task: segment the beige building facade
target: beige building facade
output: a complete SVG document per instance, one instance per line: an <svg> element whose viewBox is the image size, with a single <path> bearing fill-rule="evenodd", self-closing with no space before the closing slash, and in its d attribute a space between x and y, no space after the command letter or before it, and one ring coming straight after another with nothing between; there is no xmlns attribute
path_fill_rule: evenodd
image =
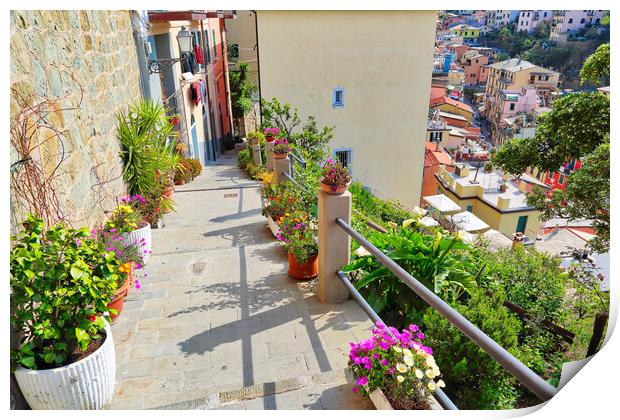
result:
<svg viewBox="0 0 620 420"><path fill-rule="evenodd" d="M334 137L330 143L331 150L347 156L353 178L361 182L379 197L398 200L409 208L419 204L422 181L428 108L420 105L427 103L430 92L437 11L258 11L258 44L260 51L260 77L262 98L269 100L274 97L298 107L302 117L315 116L319 125L335 126ZM380 30L371 30L379 25Z"/></svg>

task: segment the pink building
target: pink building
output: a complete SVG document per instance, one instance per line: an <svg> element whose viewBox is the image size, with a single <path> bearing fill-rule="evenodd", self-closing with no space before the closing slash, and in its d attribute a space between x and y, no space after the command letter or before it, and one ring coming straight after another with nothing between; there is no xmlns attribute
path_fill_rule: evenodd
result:
<svg viewBox="0 0 620 420"><path fill-rule="evenodd" d="M475 85L482 84L486 83L486 77L489 72L483 70L488 63L488 56L477 54L470 57L465 58L463 65L465 77L464 81L465 85Z"/></svg>
<svg viewBox="0 0 620 420"><path fill-rule="evenodd" d="M537 96L535 86L528 85L519 90L502 90L499 99L499 108L501 113L500 118L500 122L506 118L514 116L520 113L528 114L540 106L540 103Z"/></svg>
<svg viewBox="0 0 620 420"><path fill-rule="evenodd" d="M549 39L556 42L564 42L567 40L568 36L590 24L595 25L600 24L601 19L605 12L604 10L563 10L557 15L553 17L551 31Z"/></svg>
<svg viewBox="0 0 620 420"><path fill-rule="evenodd" d="M550 22L553 18L553 10L522 10L519 15L517 26L517 31L526 31L529 33L533 32L542 22Z"/></svg>

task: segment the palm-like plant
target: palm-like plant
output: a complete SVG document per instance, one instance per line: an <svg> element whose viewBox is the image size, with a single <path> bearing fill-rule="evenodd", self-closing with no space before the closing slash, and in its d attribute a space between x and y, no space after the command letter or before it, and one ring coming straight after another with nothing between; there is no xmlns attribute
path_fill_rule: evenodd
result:
<svg viewBox="0 0 620 420"><path fill-rule="evenodd" d="M130 105L126 112L117 113L117 137L121 147L120 156L123 162L123 178L130 194L140 194L146 196L151 195L157 192L159 182L158 173L168 173L170 169L170 144L168 140L172 130L172 125L168 120L164 106L150 101L142 101Z"/></svg>

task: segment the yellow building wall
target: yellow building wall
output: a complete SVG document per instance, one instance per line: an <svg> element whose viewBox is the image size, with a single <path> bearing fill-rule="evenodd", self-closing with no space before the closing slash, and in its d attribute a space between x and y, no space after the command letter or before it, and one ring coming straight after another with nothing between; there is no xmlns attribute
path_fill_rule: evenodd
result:
<svg viewBox="0 0 620 420"><path fill-rule="evenodd" d="M540 226L539 212L530 210L521 212L501 213L483 202L477 198L467 198L461 199L450 190L443 187L442 183L437 182L439 193L444 194L459 205L465 211L468 205L473 205L473 209L472 213L489 225L491 229L497 230L511 239L516 230L519 217L525 215L528 217L524 234L534 242L536 239Z"/></svg>
<svg viewBox="0 0 620 420"><path fill-rule="evenodd" d="M262 97L267 100L274 97L298 107L301 117L316 116L318 125L335 125L334 137L330 143L331 148L352 148L352 177L371 188L373 193L383 198L397 199L410 208L419 204L423 175L424 145L428 108L419 105L429 101L437 11L258 11L258 24ZM332 108L333 90L336 86L344 88L344 108Z"/></svg>
<svg viewBox="0 0 620 420"><path fill-rule="evenodd" d="M470 124L473 117L473 113L467 111L453 105L446 103L433 107L433 109L439 108L440 110L454 114L458 114L466 118Z"/></svg>

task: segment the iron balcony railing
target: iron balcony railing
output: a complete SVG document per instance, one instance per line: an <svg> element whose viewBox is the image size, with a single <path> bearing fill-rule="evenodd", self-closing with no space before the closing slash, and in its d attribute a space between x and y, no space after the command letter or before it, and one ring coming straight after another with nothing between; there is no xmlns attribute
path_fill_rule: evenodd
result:
<svg viewBox="0 0 620 420"><path fill-rule="evenodd" d="M416 279L373 245L341 218L336 218L335 223L355 240L427 303L457 328L508 371L525 386L543 401L547 401L553 397L557 390L483 332ZM339 270L338 275L342 281L344 276L349 284L350 283L344 274ZM356 300L364 298L358 293L352 295ZM362 309L369 305L361 303Z"/></svg>

